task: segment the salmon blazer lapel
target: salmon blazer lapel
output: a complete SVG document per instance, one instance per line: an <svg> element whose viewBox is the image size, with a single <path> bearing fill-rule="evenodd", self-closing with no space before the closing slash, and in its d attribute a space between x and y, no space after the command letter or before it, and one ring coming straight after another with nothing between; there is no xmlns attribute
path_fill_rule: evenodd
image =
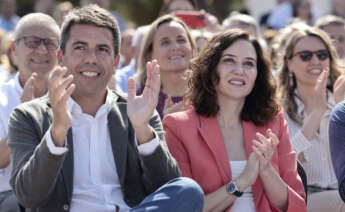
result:
<svg viewBox="0 0 345 212"><path fill-rule="evenodd" d="M222 134L216 118L214 117L209 117L199 116L200 120L199 131L202 137L207 145L210 149L218 167L219 172L224 184L230 181L231 177L231 173L229 161L226 150Z"/></svg>

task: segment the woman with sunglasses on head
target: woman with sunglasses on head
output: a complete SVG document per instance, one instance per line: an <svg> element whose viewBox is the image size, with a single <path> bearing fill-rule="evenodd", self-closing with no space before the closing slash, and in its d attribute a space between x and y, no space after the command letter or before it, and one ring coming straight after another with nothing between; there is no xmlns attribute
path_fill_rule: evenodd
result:
<svg viewBox="0 0 345 212"><path fill-rule="evenodd" d="M287 126L277 101L275 83L270 68L269 62L262 49L257 39L242 30L234 29L224 31L214 36L204 47L198 56L193 60L188 83L189 89L185 98L185 103L190 106L188 110L165 116L163 123L169 150L176 159L183 176L192 178L198 182L205 194L204 211L219 212L223 211L240 212L275 212L279 211L298 212L306 212L305 195L301 180L297 172L296 155L291 146Z"/></svg>
<svg viewBox="0 0 345 212"><path fill-rule="evenodd" d="M308 211L333 211L331 212L345 211L345 207L340 198L337 191L337 181L333 169L330 155L328 135L328 124L330 116L330 112L336 103L343 100L344 94L345 82L336 82L337 78L341 75L340 67L336 51L332 44L332 42L325 32L312 27L306 27L292 33L286 45L283 66L278 70L279 78L279 94L281 102L285 112L285 117L288 124L293 149L296 151L298 159L302 163L307 175L308 183Z"/></svg>

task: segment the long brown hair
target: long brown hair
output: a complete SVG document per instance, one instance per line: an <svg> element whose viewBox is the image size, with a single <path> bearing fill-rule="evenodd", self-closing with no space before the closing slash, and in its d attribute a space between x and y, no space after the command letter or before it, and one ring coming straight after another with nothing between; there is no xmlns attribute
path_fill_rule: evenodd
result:
<svg viewBox="0 0 345 212"><path fill-rule="evenodd" d="M253 46L257 55L257 68L258 74L253 88L249 95L246 97L244 105L240 115L242 120L251 121L256 125L263 125L274 118L280 109L276 98L276 87L270 68L270 64L268 59L265 55L257 39L246 32L238 29L231 29L219 33L212 38L206 45L197 57L192 61L191 70L188 83L189 88L184 103L193 105L197 113L207 117L216 116L220 109L217 96L216 87L220 80L219 74L216 69L224 50L225 50L235 42L241 39L250 42Z"/></svg>

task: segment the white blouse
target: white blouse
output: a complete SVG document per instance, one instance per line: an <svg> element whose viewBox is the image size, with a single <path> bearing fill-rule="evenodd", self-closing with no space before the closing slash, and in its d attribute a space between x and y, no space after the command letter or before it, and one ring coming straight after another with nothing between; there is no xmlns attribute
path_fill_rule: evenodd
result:
<svg viewBox="0 0 345 212"><path fill-rule="evenodd" d="M242 211L249 212L255 212L255 206L253 196L252 189L253 188L249 187L244 192L242 196L237 198L234 202L232 207L229 212L244 212ZM234 179L238 178L244 169L246 165L247 161L245 160L241 160L243 161L230 161L231 170L232 174L232 179Z"/></svg>
<svg viewBox="0 0 345 212"><path fill-rule="evenodd" d="M337 188L337 180L333 169L330 152L328 133L328 123L330 118L330 114L332 110L335 105L335 101L332 93L328 91L328 107L321 120L319 132L314 139L308 140L303 134L301 130L302 126L293 121L285 112L285 118L287 122L289 130L290 138L292 145L293 149L296 151L297 155L302 152L304 153L304 157L306 161L302 164L306 172L308 181L308 185L318 186L324 188ZM299 98L295 95L295 100L297 104L298 110L298 114L302 114L303 119L302 122L304 122L306 117L304 115L304 105Z"/></svg>

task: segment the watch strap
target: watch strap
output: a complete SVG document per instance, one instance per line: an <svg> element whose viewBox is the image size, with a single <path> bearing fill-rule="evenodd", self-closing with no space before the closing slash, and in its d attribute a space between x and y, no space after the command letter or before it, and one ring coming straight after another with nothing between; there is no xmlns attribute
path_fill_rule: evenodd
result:
<svg viewBox="0 0 345 212"><path fill-rule="evenodd" d="M241 192L237 190L238 191L233 191L235 192L231 193L237 197L241 197L243 194L243 192Z"/></svg>

